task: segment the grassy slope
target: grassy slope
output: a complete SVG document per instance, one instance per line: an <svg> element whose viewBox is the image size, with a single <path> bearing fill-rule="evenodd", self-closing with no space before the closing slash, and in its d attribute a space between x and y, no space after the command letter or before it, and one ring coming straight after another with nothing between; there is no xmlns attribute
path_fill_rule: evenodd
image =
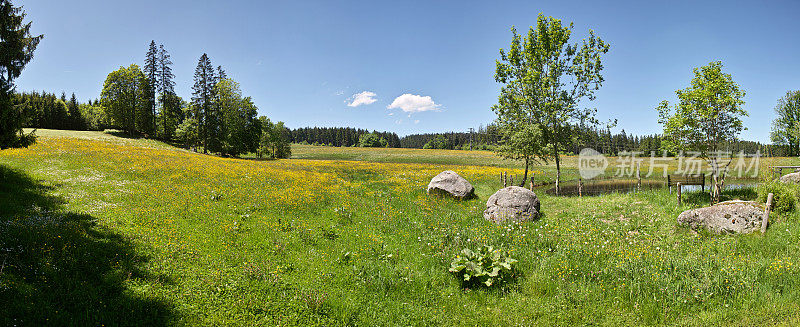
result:
<svg viewBox="0 0 800 327"><path fill-rule="evenodd" d="M675 226L674 217L680 212L670 195L660 191L577 199L540 195L545 216L536 222L498 227L481 219L485 199L500 186L497 175L506 168L460 165L458 161L434 164L425 152L418 152L421 163L380 163L312 160L259 161L216 158L173 149L151 141L132 140L50 131L48 135L30 149L0 150L0 262L0 299L10 299L0 307L0 324L16 324L281 325L374 325L597 324L601 325L640 324L716 325L799 324L798 266L798 216L784 215L766 236L710 237L693 234ZM521 279L501 290L462 290L457 280L445 270L461 248L480 244L499 245L520 261ZM443 169L455 169L475 185L479 199L462 202L425 196L424 187L430 178ZM688 194L689 206L702 206L705 196ZM728 197L753 198L752 192L741 191Z"/></svg>

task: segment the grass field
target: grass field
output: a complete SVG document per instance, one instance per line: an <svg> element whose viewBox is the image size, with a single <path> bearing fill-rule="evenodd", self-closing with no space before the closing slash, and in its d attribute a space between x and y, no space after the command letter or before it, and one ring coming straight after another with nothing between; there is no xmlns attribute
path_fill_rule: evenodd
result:
<svg viewBox="0 0 800 327"><path fill-rule="evenodd" d="M410 163L444 165L463 165L486 166L505 168L509 174L517 174L517 180L522 177L523 162L499 157L492 151L473 151L451 150L362 148L358 147L332 147L294 144L292 148L294 159L361 161L387 163ZM660 180L664 179L664 168L671 174L679 170L679 165L688 166L689 159L685 162L673 157L665 159L657 155L651 164L650 154L639 154L640 175L643 179ZM767 167L771 165L789 165L798 164L796 158L776 157L762 157L758 165L753 165L752 159L748 158L741 162L745 165L742 176L737 176L735 168L740 159L734 158L729 166L732 172L729 176L731 180L753 180L752 173L744 174L746 168L751 168L750 172L757 171L761 174L767 173ZM604 177L612 177L622 174L630 178L635 176L635 160L627 156L607 156L608 164ZM562 164L562 182L579 179L578 166L578 155L561 156ZM551 161L531 165L531 170L537 174L537 180L553 183L556 173L555 163ZM709 174L708 164L703 161L700 173ZM702 161L702 159L697 158L689 160Z"/></svg>
<svg viewBox="0 0 800 327"><path fill-rule="evenodd" d="M0 324L5 325L450 325L628 325L737 326L800 325L800 228L797 213L779 216L766 235L710 236L676 227L675 216L686 208L705 205L708 197L699 193L684 194L687 204L677 209L674 198L663 190L580 198L539 195L544 216L535 222L498 226L482 219L486 199L500 187L499 172L522 173L512 165L481 152L293 147L295 159L271 161L221 158L192 153L157 142L120 138L97 132L38 131L39 143L27 149L0 150ZM494 289L465 289L447 269L460 250L485 244L506 250L519 261L517 280ZM432 176L445 169L455 170L475 186L478 199L463 201L427 196L423 190ZM725 198L755 198L753 189L727 191ZM535 167L546 175L551 167Z"/></svg>

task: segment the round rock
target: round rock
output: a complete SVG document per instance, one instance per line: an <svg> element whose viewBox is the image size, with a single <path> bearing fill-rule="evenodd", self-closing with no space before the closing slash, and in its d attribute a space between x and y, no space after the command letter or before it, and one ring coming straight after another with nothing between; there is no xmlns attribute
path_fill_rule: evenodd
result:
<svg viewBox="0 0 800 327"><path fill-rule="evenodd" d="M540 202L535 193L528 189L516 186L510 186L499 190L489 198L486 204L486 209L483 214L485 219L489 220L496 223L528 221L538 219L540 211Z"/></svg>
<svg viewBox="0 0 800 327"><path fill-rule="evenodd" d="M764 207L759 202L735 200L733 201L727 201L708 207L693 209L682 212L677 219L679 225L695 230L705 229L714 234L723 234L752 233L753 231L760 230L764 211Z"/></svg>
<svg viewBox="0 0 800 327"><path fill-rule="evenodd" d="M449 170L440 173L434 177L432 179L428 185L427 189L427 193L430 194L449 195L459 199L468 199L474 197L474 188L468 181L453 171Z"/></svg>
<svg viewBox="0 0 800 327"><path fill-rule="evenodd" d="M780 177L779 181L783 183L794 184L800 184L800 172L793 172L795 173L790 173Z"/></svg>

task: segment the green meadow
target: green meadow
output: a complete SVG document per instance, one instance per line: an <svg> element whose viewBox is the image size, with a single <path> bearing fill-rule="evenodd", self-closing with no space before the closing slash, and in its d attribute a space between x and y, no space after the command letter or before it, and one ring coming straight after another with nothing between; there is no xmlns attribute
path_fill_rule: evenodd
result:
<svg viewBox="0 0 800 327"><path fill-rule="evenodd" d="M275 325L279 326L472 325L656 325L711 326L798 325L800 317L800 226L796 212L774 214L766 235L715 236L678 227L674 218L685 209L708 205L707 193L686 192L683 207L664 189L589 197L556 197L537 191L543 214L537 221L499 226L483 219L486 199L501 187L500 172L522 175L519 163L502 160L487 152L346 148L293 146L293 160L262 160L221 158L188 152L157 141L122 138L103 133L38 130L39 142L27 149L0 150L0 325ZM488 244L517 260L511 280L491 287L466 286L447 269L464 248L474 249ZM434 175L445 169L453 169L475 185L477 199L463 201L426 195L425 186ZM756 199L755 189L725 190L722 199ZM531 168L545 178L553 172L552 163ZM575 174L575 159L566 159L569 174Z"/></svg>

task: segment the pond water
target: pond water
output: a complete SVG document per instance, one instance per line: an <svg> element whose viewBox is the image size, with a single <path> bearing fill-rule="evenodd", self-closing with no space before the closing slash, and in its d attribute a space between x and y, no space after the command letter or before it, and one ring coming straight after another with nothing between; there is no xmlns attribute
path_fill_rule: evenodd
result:
<svg viewBox="0 0 800 327"><path fill-rule="evenodd" d="M634 192L638 190L644 190L661 189L666 188L665 181L647 180L642 180L639 188L636 180L599 180L584 182L582 189L582 195L593 196L617 192L622 193ZM737 180L724 184L724 190L736 189L753 188L757 186L756 181L742 180ZM578 196L578 187L577 182L565 182L560 185L559 195L568 196ZM554 184L538 188L538 190L550 195L556 195ZM701 185L687 185L682 187L682 192L690 192L701 191ZM704 186L707 193L711 187L708 184Z"/></svg>

